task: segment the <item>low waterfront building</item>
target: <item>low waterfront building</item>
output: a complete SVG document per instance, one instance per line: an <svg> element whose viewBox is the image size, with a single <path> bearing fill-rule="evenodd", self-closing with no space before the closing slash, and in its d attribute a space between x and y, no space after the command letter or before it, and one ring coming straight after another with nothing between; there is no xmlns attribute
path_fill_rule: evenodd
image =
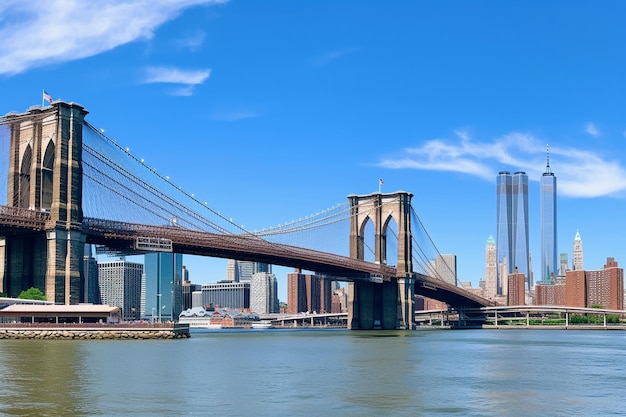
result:
<svg viewBox="0 0 626 417"><path fill-rule="evenodd" d="M84 304L72 305L12 304L0 310L0 320L5 323L49 323L53 324L68 323L99 323L114 324L120 322L120 308L116 306Z"/></svg>
<svg viewBox="0 0 626 417"><path fill-rule="evenodd" d="M216 324L211 322L211 317L213 314L213 312L209 312L200 307L195 307L184 310L180 314L178 320L178 324L188 324L190 328L201 328L205 329L218 328L222 328L221 324Z"/></svg>
<svg viewBox="0 0 626 417"><path fill-rule="evenodd" d="M221 326L223 328L249 328L253 322L258 322L259 316L255 314L247 313L238 310L219 308L211 312L210 319L212 324Z"/></svg>

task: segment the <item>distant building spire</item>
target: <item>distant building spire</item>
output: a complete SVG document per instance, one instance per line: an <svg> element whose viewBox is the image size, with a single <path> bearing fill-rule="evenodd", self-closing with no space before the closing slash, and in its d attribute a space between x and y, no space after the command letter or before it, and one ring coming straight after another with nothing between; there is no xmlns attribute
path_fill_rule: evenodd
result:
<svg viewBox="0 0 626 417"><path fill-rule="evenodd" d="M550 169L549 152L549 144L547 144L546 147L546 173L551 173Z"/></svg>
<svg viewBox="0 0 626 417"><path fill-rule="evenodd" d="M582 240L579 231L577 230L574 240L573 247L573 270L583 270L583 251Z"/></svg>

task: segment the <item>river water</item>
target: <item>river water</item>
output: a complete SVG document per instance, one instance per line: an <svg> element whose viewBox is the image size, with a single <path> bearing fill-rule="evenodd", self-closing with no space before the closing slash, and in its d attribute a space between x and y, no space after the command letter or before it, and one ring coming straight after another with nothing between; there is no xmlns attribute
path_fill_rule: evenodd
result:
<svg viewBox="0 0 626 417"><path fill-rule="evenodd" d="M66 341L0 340L0 415L59 416L374 416L592 416L626 415L626 331L530 330L489 330L386 332L365 332L341 330L267 330L223 331L192 333L192 338L184 340L92 341Z"/></svg>

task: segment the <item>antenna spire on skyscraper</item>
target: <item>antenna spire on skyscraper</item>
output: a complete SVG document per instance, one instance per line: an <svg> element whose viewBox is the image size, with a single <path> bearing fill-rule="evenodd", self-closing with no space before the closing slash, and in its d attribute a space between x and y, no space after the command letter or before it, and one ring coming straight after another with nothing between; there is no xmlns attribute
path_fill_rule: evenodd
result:
<svg viewBox="0 0 626 417"><path fill-rule="evenodd" d="M547 144L546 147L546 173L550 173L549 153L549 144Z"/></svg>

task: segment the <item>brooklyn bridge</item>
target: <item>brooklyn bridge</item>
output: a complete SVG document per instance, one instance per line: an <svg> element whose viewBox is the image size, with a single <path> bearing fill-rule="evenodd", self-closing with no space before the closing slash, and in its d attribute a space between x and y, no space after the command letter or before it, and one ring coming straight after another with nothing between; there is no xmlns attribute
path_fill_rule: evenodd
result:
<svg viewBox="0 0 626 417"><path fill-rule="evenodd" d="M0 198L0 291L13 296L30 287L40 288L49 299L59 304L76 304L82 302L84 279L82 268L85 244L92 244L104 251L129 255L160 251L260 262L309 270L333 280L348 281L349 303L348 327L354 329L369 329L379 326L384 329L410 329L414 326L413 299L416 294L443 301L455 309L488 306L490 302L444 280L433 270L429 254L439 252L411 204L412 194L405 191L348 196L347 201L303 219L258 231L248 231L170 181L88 122L86 109L77 104L59 101L46 108L37 107L20 114L8 114L0 118L0 175L6 176L6 190Z"/></svg>

